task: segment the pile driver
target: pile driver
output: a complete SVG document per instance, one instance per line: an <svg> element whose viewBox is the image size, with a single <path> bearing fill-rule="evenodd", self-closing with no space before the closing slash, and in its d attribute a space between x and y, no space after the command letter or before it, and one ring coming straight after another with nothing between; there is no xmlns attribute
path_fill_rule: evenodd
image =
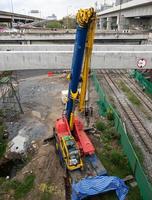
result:
<svg viewBox="0 0 152 200"><path fill-rule="evenodd" d="M62 117L56 121L55 128L56 147L60 152L61 159L69 170L74 170L78 168L83 168L83 164L81 156L94 154L95 149L90 140L86 134L83 130L83 125L80 119L74 113L76 100L79 96L80 103L79 104L79 109L81 112L84 111L85 105L85 99L87 87L88 77L89 73L91 56L93 45L94 36L96 23L96 14L93 8L89 8L91 9L79 10L77 15L77 19L78 27L77 28L75 44L73 57L71 70L69 87L68 94L68 99L66 107L66 113ZM79 95L78 88L81 81L81 91ZM83 71L81 76L82 67L83 65Z"/></svg>
<svg viewBox="0 0 152 200"><path fill-rule="evenodd" d="M93 8L88 9L80 9L77 14L77 23L78 23L74 48L71 71L69 78L70 83L69 84L68 95L65 114L63 114L61 118L57 119L55 125L54 129L55 141L56 150L60 158L61 164L68 173L69 178L72 185L72 200L79 200L91 195L94 195L111 190L116 190L116 192L120 198L118 199L124 200L128 190L123 181L116 177L107 176L107 172L100 161L96 155L94 146L84 130L84 126L82 121L75 113L78 98L79 100L78 111L83 112L85 108L85 99L88 83L88 79L90 68L92 50L94 41L94 37L96 24L96 13ZM79 91L79 85L81 85L81 89Z"/></svg>

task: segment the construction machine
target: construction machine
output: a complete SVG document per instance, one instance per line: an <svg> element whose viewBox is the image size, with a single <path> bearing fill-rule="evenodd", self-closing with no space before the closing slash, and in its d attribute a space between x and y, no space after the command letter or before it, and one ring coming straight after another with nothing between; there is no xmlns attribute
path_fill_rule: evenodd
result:
<svg viewBox="0 0 152 200"><path fill-rule="evenodd" d="M74 170L78 168L83 168L81 156L84 155L90 155L95 153L95 149L90 140L86 134L83 130L83 125L81 121L78 117L74 115L75 107L75 103L79 93L78 91L80 80L81 78L81 92L79 96L80 98L80 109L82 113L84 107L86 90L89 71L89 66L91 55L92 48L93 44L93 35L94 33L96 16L94 11L91 7L91 9L81 10L78 12L77 17L78 26L76 34L76 38L74 52L73 56L72 67L70 76L70 80L68 94L68 99L66 107L66 113L61 118L56 121L55 128L56 147L62 156L62 162L64 162L66 166L69 170ZM67 159L70 155L69 151L67 151L67 155L66 157L64 149L67 149L67 144L63 138L68 135L68 136L72 136L68 138L69 143L75 140L76 143L75 148L77 152L78 163L71 165L71 161L68 162ZM81 75L81 69L82 69L84 53L85 53L84 66L82 76ZM91 41L89 40L91 35Z"/></svg>
<svg viewBox="0 0 152 200"><path fill-rule="evenodd" d="M68 94L65 112L60 118L56 120L54 129L55 141L56 150L59 156L61 164L67 172L71 184L72 190L72 194L71 196L72 200L82 199L82 197L85 197L103 192L101 188L101 183L104 181L109 180L116 185L107 189L106 187L106 191L113 190L114 188L119 190L119 194L127 193L127 189L125 185L121 184L119 178L115 178L115 180L107 175L107 171L106 170L96 155L95 148L92 143L90 139L84 130L84 125L82 121L79 116L76 116L75 111L76 109L82 112L85 110L85 99L88 83L88 78L90 70L91 57L94 39L95 30L96 24L96 13L93 8L89 9L80 9L78 12L76 17L78 26L77 27L72 63L71 72L69 76L69 85ZM90 193L89 187L94 188L94 192ZM84 188L88 188L88 190L84 192ZM122 193L122 188L124 189Z"/></svg>

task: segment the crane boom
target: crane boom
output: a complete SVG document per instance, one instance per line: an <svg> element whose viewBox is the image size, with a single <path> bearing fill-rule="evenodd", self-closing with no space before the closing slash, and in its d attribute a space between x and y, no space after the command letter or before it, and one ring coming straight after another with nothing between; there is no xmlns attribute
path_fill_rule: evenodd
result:
<svg viewBox="0 0 152 200"><path fill-rule="evenodd" d="M90 69L91 59L92 52L94 41L95 32L96 26L96 15L94 12L94 16L93 16L90 24L89 27L87 35L86 47L85 48L84 62L83 67L82 78L81 91L80 95L79 99L80 97L79 110L81 112L83 112L85 107L85 99L88 83L88 78Z"/></svg>
<svg viewBox="0 0 152 200"><path fill-rule="evenodd" d="M89 8L91 9L81 9L78 11L77 18L78 27L77 28L75 44L74 48L74 52L73 56L72 63L71 71L69 88L68 93L68 100L66 108L66 114L69 125L71 130L73 129L74 113L75 101L78 95L78 87L80 80L81 73L83 62L84 53L86 45L87 35L89 28L89 26L93 18L95 13L93 8Z"/></svg>

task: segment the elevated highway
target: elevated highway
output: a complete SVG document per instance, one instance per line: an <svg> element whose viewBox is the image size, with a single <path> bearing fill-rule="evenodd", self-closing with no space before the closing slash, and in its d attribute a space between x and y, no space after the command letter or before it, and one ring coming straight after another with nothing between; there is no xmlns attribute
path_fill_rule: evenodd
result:
<svg viewBox="0 0 152 200"><path fill-rule="evenodd" d="M73 45L16 45L4 46L3 44L0 48L0 71L11 70L39 69L56 69L54 70L62 69L67 70L65 69L70 69L73 52ZM142 67L144 68L152 68L152 61L151 57L152 53L152 45L139 45L141 46L135 45L132 46L128 45L95 45L94 47L92 59L92 69L113 68L113 69L117 68L122 69L130 69Z"/></svg>
<svg viewBox="0 0 152 200"><path fill-rule="evenodd" d="M11 24L12 20L13 19L15 23L20 22L25 22L23 23L27 22L30 22L42 20L41 18L31 16L27 15L26 15L15 13L3 11L0 11L0 22L7 22L9 23L10 22Z"/></svg>
<svg viewBox="0 0 152 200"><path fill-rule="evenodd" d="M19 31L16 33L0 33L0 43L7 44L37 44L54 42L57 43L73 43L75 39L75 33L73 30L72 32L58 31L55 32L47 30L46 31L42 30L22 30L24 31ZM149 38L149 33L147 32L131 32L127 33L112 31L107 32L101 31L103 32L96 32L95 39L96 44L98 42L104 43L109 42L120 42L118 41L125 42L130 42L139 44L147 42Z"/></svg>
<svg viewBox="0 0 152 200"><path fill-rule="evenodd" d="M100 29L105 29L110 30L113 28L117 26L118 30L128 29L132 29L137 28L141 30L144 29L151 29L152 27L152 1L150 0L131 0L133 1L126 2L108 9L100 12L98 14L99 21L99 25Z"/></svg>

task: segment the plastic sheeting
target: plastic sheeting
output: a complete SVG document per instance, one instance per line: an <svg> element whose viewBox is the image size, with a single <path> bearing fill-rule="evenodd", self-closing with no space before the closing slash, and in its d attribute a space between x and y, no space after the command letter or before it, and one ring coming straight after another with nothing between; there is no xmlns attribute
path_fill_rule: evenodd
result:
<svg viewBox="0 0 152 200"><path fill-rule="evenodd" d="M83 179L77 183L73 183L72 186L72 200L80 200L85 198L86 197L96 195L102 193L109 192L107 191L115 190L118 198L120 200L125 200L126 196L128 192L128 188L125 184L124 181L117 177L111 176L94 176L96 177L91 177Z"/></svg>

